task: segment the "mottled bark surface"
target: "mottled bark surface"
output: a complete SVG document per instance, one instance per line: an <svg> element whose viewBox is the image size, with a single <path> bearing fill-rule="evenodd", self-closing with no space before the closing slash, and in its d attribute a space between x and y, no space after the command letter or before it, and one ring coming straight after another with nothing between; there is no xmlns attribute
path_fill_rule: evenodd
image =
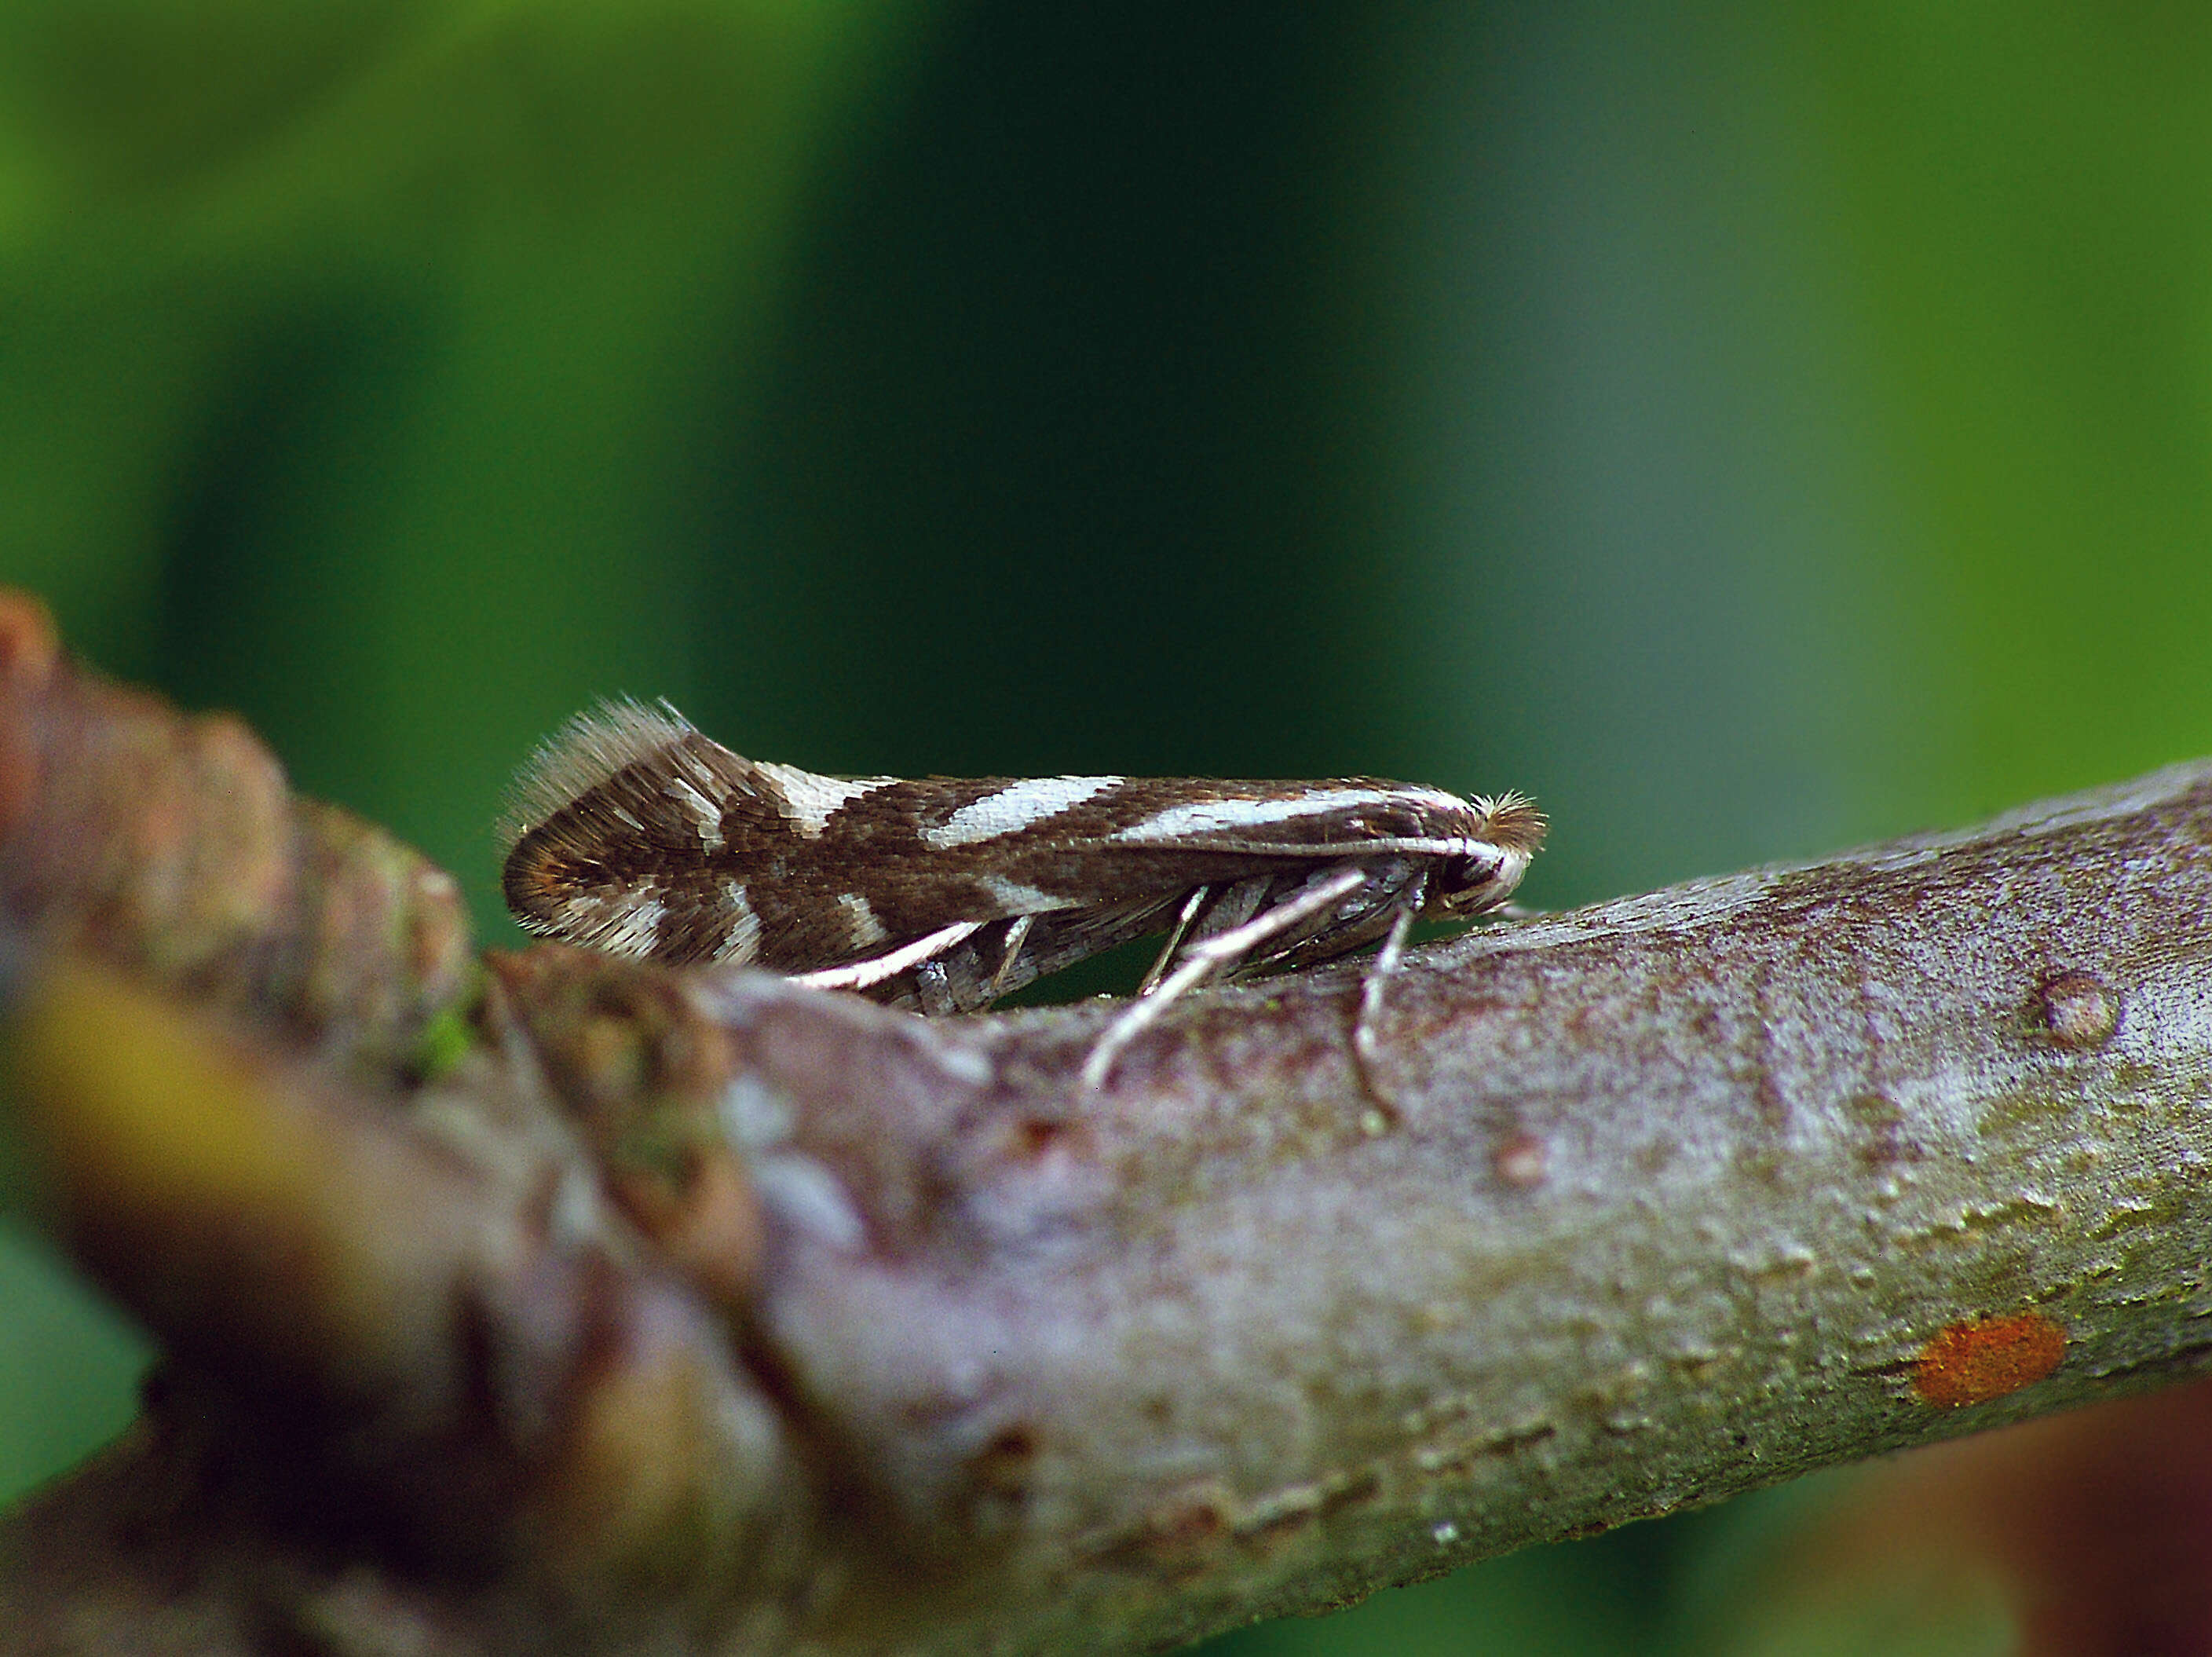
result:
<svg viewBox="0 0 2212 1657"><path fill-rule="evenodd" d="M0 616L0 887L11 955L9 1096L48 1172L53 1228L162 1337L169 1363L133 1439L16 1513L0 1541L0 1646L40 1651L1137 1651L1899 1447L2157 1385L2212 1368L2203 1243L2212 1226L2212 765L2185 767L1984 826L1495 928L1416 955L1388 997L1372 1088L1349 1062L1357 966L1194 998L1134 1043L1095 1093L1074 1077L1110 1009L1094 1006L930 1023L757 976L667 972L546 947L471 967L449 881L370 830L292 799L251 739L77 675L21 600Z"/></svg>

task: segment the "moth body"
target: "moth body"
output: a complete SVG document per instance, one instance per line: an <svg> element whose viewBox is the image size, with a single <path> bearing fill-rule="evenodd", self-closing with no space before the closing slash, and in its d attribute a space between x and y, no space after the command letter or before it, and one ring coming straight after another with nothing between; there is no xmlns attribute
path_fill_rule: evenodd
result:
<svg viewBox="0 0 2212 1657"><path fill-rule="evenodd" d="M1437 789L1367 778L1278 782L1085 777L962 779L836 778L744 758L708 739L668 708L614 702L581 715L541 750L520 778L507 832L504 895L522 925L537 934L665 962L757 966L934 1013L970 1010L1126 940L1164 932L1169 939L1145 987L1304 967L1382 941L1391 961L1417 915L1469 917L1502 904L1542 843L1545 819L1520 796L1462 799Z"/></svg>

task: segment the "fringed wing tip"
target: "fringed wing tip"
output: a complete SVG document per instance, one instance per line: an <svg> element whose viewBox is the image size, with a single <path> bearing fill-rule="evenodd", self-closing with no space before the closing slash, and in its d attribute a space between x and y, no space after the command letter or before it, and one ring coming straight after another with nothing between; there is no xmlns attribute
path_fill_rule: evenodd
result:
<svg viewBox="0 0 2212 1657"><path fill-rule="evenodd" d="M605 698L577 714L538 746L511 783L497 829L502 855L510 852L526 832L625 767L649 757L694 731L691 725L665 698L651 706L629 697Z"/></svg>

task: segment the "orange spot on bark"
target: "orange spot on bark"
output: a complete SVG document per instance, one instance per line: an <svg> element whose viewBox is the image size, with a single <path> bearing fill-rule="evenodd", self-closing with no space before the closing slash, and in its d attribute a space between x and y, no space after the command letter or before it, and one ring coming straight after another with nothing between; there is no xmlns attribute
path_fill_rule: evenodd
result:
<svg viewBox="0 0 2212 1657"><path fill-rule="evenodd" d="M45 689L55 669L60 648L50 616L40 601L22 593L0 588L0 833L11 830L29 815L38 796L43 775L38 741L30 715L29 699Z"/></svg>
<svg viewBox="0 0 2212 1657"><path fill-rule="evenodd" d="M1972 1319L1950 1325L1924 1345L1917 1358L1912 1382L1922 1402L1941 1408L1958 1408L1999 1398L2046 1376L2059 1365L2067 1342L2064 1331L2056 1322L2037 1312L2008 1316Z"/></svg>
<svg viewBox="0 0 2212 1657"><path fill-rule="evenodd" d="M1542 1184L1546 1177L1548 1160L1545 1142L1536 1136L1524 1131L1514 1134L1497 1147L1492 1154L1493 1170L1501 1182L1510 1186L1525 1189Z"/></svg>
<svg viewBox="0 0 2212 1657"><path fill-rule="evenodd" d="M41 600L26 592L0 588L0 679L14 690L33 691L44 688L59 659L59 641L49 611Z"/></svg>

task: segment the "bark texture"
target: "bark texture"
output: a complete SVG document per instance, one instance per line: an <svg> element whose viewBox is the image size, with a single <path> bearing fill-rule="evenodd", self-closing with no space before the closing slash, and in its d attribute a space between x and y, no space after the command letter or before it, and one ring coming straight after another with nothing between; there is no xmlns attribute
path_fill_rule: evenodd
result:
<svg viewBox="0 0 2212 1657"><path fill-rule="evenodd" d="M0 1533L0 1647L43 1652L1139 1651L1893 1449L2181 1379L2212 1367L2203 1240L2212 1225L2212 763L2027 809L1988 825L1498 927L1416 954L1389 990L1370 1078L1350 1062L1357 966L1194 998L1131 1045L1095 1092L1077 1074L1112 1009L1094 1006L928 1022L757 975L665 971L546 947L473 966L449 881L372 830L286 795L273 763L234 725L191 720L70 669L31 605L0 605L0 892L10 958L9 1097L45 1166L56 1233L161 1335L168 1361L132 1438L17 1512Z"/></svg>

